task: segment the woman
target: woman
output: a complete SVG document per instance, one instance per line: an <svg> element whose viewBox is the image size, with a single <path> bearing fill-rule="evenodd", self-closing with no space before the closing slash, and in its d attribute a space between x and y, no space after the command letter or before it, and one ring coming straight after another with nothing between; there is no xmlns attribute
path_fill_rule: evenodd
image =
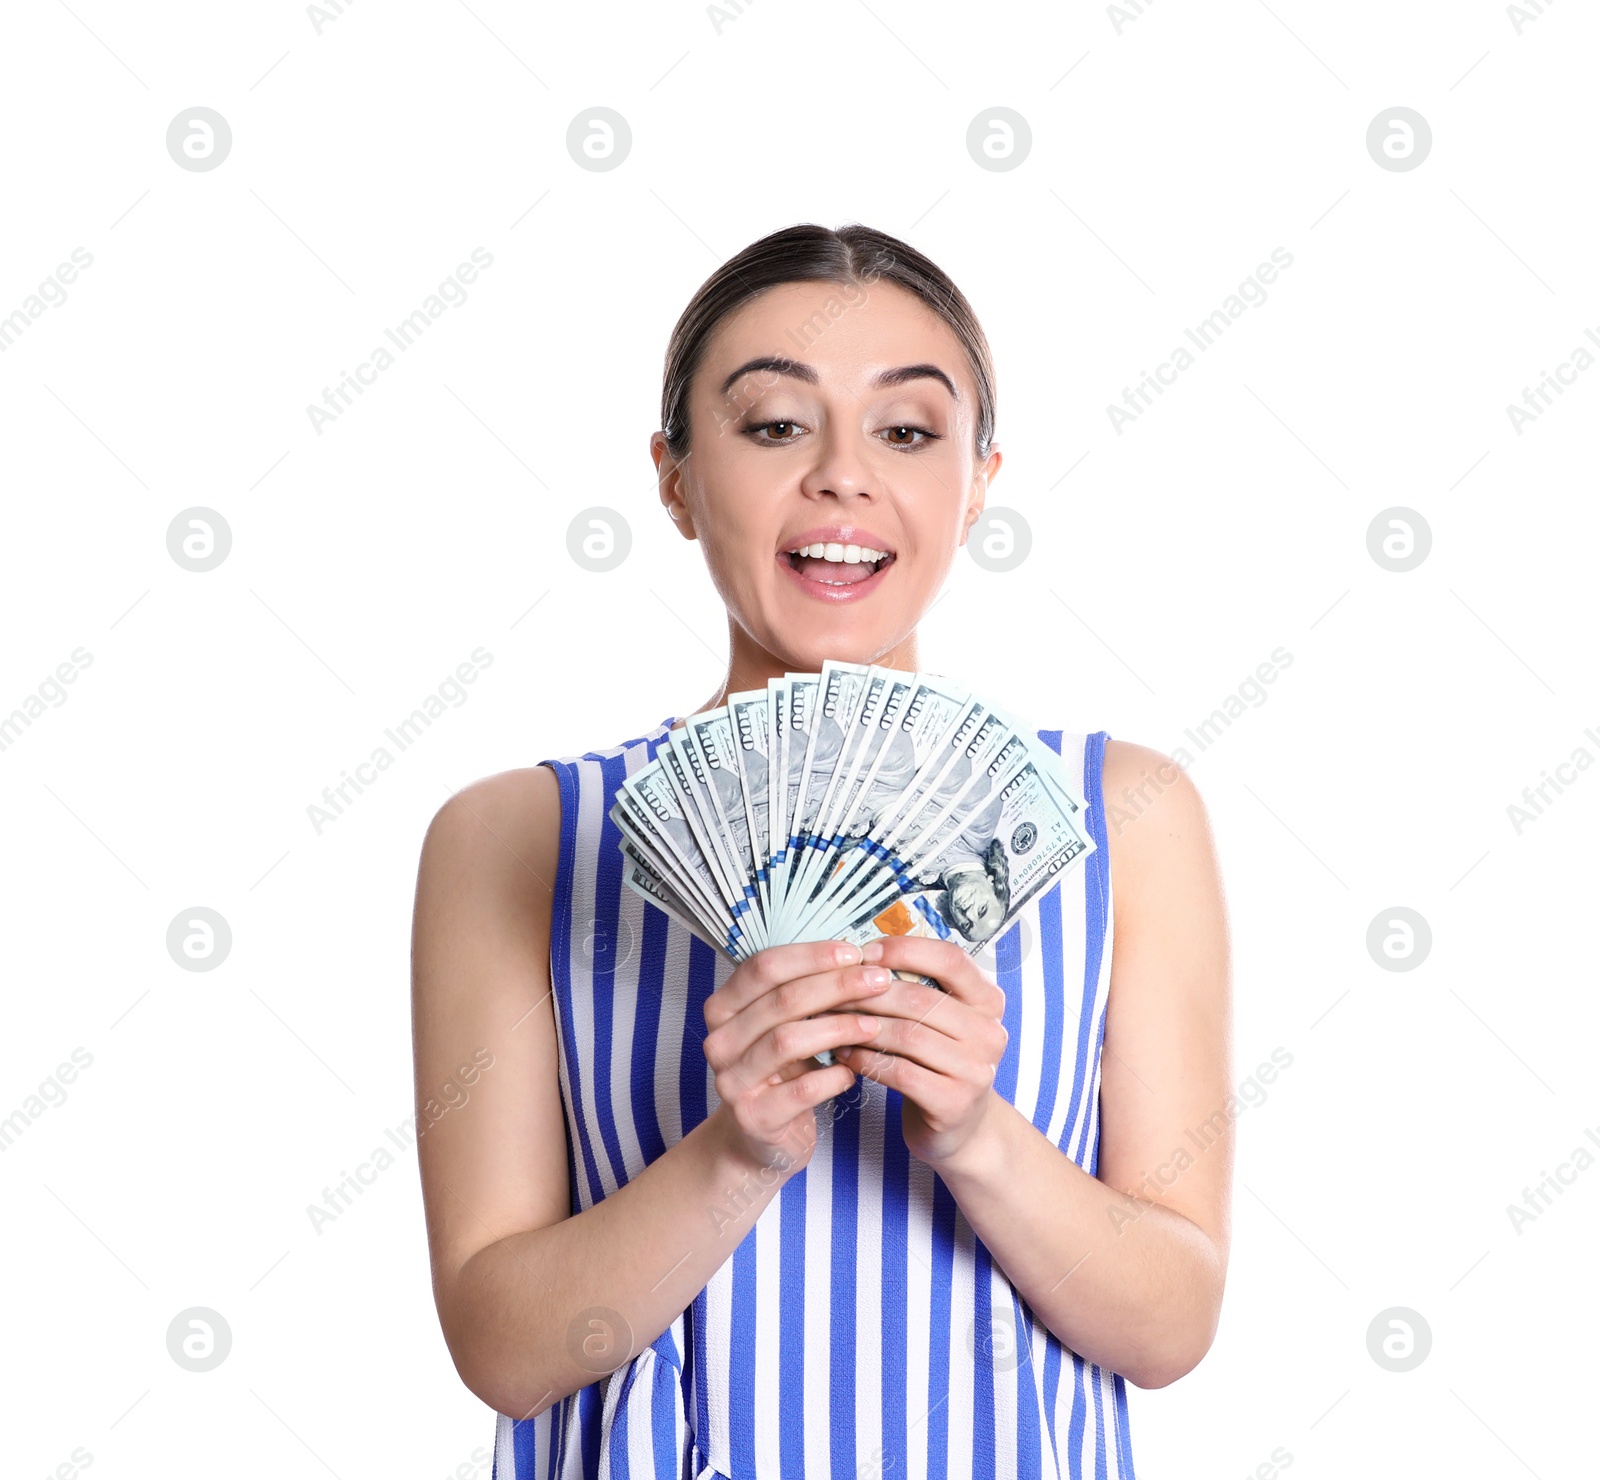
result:
<svg viewBox="0 0 1600 1480"><path fill-rule="evenodd" d="M493 1055L466 1108L433 1123L420 1148L437 1311L462 1380L499 1414L495 1480L639 1474L693 1480L859 1475L1132 1476L1126 1385L1162 1387L1196 1366L1217 1328L1229 1241L1229 952L1224 904L1205 811L1190 780L1163 754L1098 734L1040 731L1081 783L1097 850L1040 895L990 945L996 980L950 939L888 937L863 949L824 941L771 947L736 965L625 889L609 804L619 782L655 756L676 716L629 741L479 780L440 808L421 849L414 938L414 1030L420 1103L486 1049ZM678 322L666 359L662 429L650 439L662 503L684 538L698 541L729 615L729 674L696 714L786 671L818 671L825 657L917 670L917 623L936 598L999 469L990 353L966 300L937 267L902 242L866 228L800 225L757 241L708 278ZM830 561L817 543L865 547L866 559ZM1106 797L1139 799L1108 831Z"/></svg>

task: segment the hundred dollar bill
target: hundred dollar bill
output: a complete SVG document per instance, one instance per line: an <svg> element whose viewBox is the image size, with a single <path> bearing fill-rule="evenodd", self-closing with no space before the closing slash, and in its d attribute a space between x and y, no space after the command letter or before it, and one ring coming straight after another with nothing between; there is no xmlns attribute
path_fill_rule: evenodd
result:
<svg viewBox="0 0 1600 1480"><path fill-rule="evenodd" d="M754 912L733 893L721 871L713 865L717 850L705 840L701 821L686 793L690 791L681 773L681 764L667 745L658 752L663 765L644 768L624 780L618 794L636 804L652 822L666 845L667 854L677 860L683 876L696 881L710 898L720 898L729 918L729 930L735 939L750 933Z"/></svg>
<svg viewBox="0 0 1600 1480"><path fill-rule="evenodd" d="M815 881L831 855L834 832L853 778L858 773L896 677L894 670L868 665L855 701L845 716L841 749L819 804L811 840L793 883L797 910L803 911L814 893Z"/></svg>
<svg viewBox="0 0 1600 1480"><path fill-rule="evenodd" d="M774 897L774 926L784 916L788 872L794 850L790 844L803 774L803 761L815 722L821 674L790 674L783 679L787 695L786 716L781 736L779 811L774 816L772 828L776 848L769 862L769 876Z"/></svg>
<svg viewBox="0 0 1600 1480"><path fill-rule="evenodd" d="M726 944L707 929L694 910L637 851L630 840L624 839L623 850L628 857L624 869L624 883L645 900L655 905L691 933L715 949L727 949Z"/></svg>
<svg viewBox="0 0 1600 1480"><path fill-rule="evenodd" d="M772 779L770 717L771 703L767 689L730 694L727 704L739 784L738 804L744 813L747 848L751 871L758 892L763 920L772 921L768 860L770 852L769 826Z"/></svg>
<svg viewBox="0 0 1600 1480"><path fill-rule="evenodd" d="M695 908L697 914L721 939L738 940L742 934L702 865L681 850L687 830L680 817L669 815L674 806L669 787L659 796L648 779L641 795L620 790L609 814L622 836L624 852L630 847L650 864L663 880L670 880L677 893Z"/></svg>
<svg viewBox="0 0 1600 1480"><path fill-rule="evenodd" d="M789 856L783 889L785 901L798 882L799 871L812 846L814 830L825 793L843 752L849 716L857 705L866 679L866 666L831 661L825 661L805 754L800 763L795 805L788 840ZM779 934L791 939L783 928L787 922L787 905L785 919L779 922Z"/></svg>
<svg viewBox="0 0 1600 1480"><path fill-rule="evenodd" d="M681 732L675 732L668 743L685 757L696 804L735 896L749 912L751 937L767 944L767 923L761 913L761 895L756 883L732 722L727 705L689 718Z"/></svg>
<svg viewBox="0 0 1600 1480"><path fill-rule="evenodd" d="M957 724L919 770L905 793L890 805L887 816L857 846L859 856L839 872L829 896L850 896L879 889L886 874L891 877L901 858L959 799L975 770L983 768L1014 736L1013 730L981 701L974 701L964 709ZM837 917L844 905L830 898L825 916L815 905L803 928L810 931Z"/></svg>
<svg viewBox="0 0 1600 1480"><path fill-rule="evenodd" d="M894 820L909 803L923 794L927 781L958 735L966 735L970 727L962 717L972 712L971 694L941 679L919 676L899 722L898 731L879 758L878 768L857 796L852 813L842 829L846 841L855 851L845 852L831 867L825 886L829 896L847 891L863 866L870 864L875 856L865 844L867 838L880 839L890 832ZM981 717L982 704L975 709Z"/></svg>
<svg viewBox="0 0 1600 1480"><path fill-rule="evenodd" d="M881 934L930 934L957 941L970 955L977 952L1012 921L1020 909L1068 867L1095 850L1092 836L1079 831L1031 755L1009 769L993 795L961 822L945 826L898 879L892 896L861 902L860 914L846 924L840 937L860 944Z"/></svg>

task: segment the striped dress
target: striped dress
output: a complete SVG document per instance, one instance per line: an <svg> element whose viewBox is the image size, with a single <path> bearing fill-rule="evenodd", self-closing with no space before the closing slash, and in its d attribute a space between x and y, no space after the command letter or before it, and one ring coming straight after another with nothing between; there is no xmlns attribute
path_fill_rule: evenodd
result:
<svg viewBox="0 0 1600 1480"><path fill-rule="evenodd" d="M493 1480L1007 1480L1132 1480L1125 1379L1077 1357L1038 1320L975 1234L943 1181L903 1144L899 1092L861 1077L853 1089L817 1108L818 1142L806 1169L791 1176L693 1303L626 1364L528 1420L498 1414ZM703 1004L735 965L623 885L618 833L606 814L621 780L654 758L675 718L609 749L546 762L559 776L562 820L552 925L551 966L572 1207L582 1213L639 1173L716 1108L714 1076L703 1054ZM1030 901L977 961L1004 988L1008 1044L993 1087L1081 1167L1096 1173L1101 1048L1109 981L1113 901L1100 781L1106 735L1038 731L1080 783L1097 850Z"/></svg>

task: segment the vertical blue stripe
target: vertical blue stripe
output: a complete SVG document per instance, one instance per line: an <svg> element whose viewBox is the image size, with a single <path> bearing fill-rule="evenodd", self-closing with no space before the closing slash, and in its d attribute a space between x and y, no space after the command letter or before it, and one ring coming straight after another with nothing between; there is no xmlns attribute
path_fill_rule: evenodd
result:
<svg viewBox="0 0 1600 1480"><path fill-rule="evenodd" d="M1136 1480L1131 1447L1130 1427L1124 1377L1115 1373L1112 1377L1112 1384L1119 1462L1119 1467L1124 1480Z"/></svg>
<svg viewBox="0 0 1600 1480"><path fill-rule="evenodd" d="M916 1396L909 1391L909 1286L910 1154L900 1130L902 1097L896 1091L886 1090L884 1121L880 1278L882 1295L880 1399L883 1467L892 1476L891 1462L904 1475L908 1438L908 1409Z"/></svg>
<svg viewBox="0 0 1600 1480"><path fill-rule="evenodd" d="M857 1473L856 1445L857 1317L858 1191L861 1172L860 1144L862 1119L856 1102L832 1123L831 1246L829 1376L829 1447L833 1480L853 1480Z"/></svg>
<svg viewBox="0 0 1600 1480"><path fill-rule="evenodd" d="M781 1201L779 1265L779 1395L778 1416L781 1472L786 1475L804 1475L805 1457L806 1260L807 1176L804 1170L787 1180L778 1196Z"/></svg>
<svg viewBox="0 0 1600 1480"><path fill-rule="evenodd" d="M973 1267L972 1414L972 1473L975 1480L995 1480L996 1398L995 1331L992 1298L992 1256L981 1240L975 1238Z"/></svg>
<svg viewBox="0 0 1600 1480"><path fill-rule="evenodd" d="M1015 1104L1022 1039L1023 996L1021 943L1022 927L1018 919L995 940L996 981L1004 993L1002 1020L1008 1039L996 1072L993 1088L998 1095L1009 1103ZM1058 893L1059 885L1051 885L1048 893Z"/></svg>
<svg viewBox="0 0 1600 1480"><path fill-rule="evenodd" d="M942 1178L933 1173L931 1245L933 1269L931 1287L929 1379L927 1432L928 1480L949 1480L949 1416L951 1348L950 1329L954 1258L954 1226L958 1207ZM899 1126L899 1095L895 1094L890 1125Z"/></svg>
<svg viewBox="0 0 1600 1480"><path fill-rule="evenodd" d="M1014 1396L1017 1418L1016 1449L1014 1473L1019 1476L1042 1477L1046 1474L1043 1458L1039 1388L1040 1373L1035 1367L1032 1338L1033 1323L1031 1313L1016 1291L1010 1289L1011 1317L1016 1333L1017 1346L1015 1375L1016 1391Z"/></svg>
<svg viewBox="0 0 1600 1480"><path fill-rule="evenodd" d="M1084 1480L1081 1464L1081 1454L1087 1415L1085 1389L1086 1363L1075 1353L1067 1352L1071 1359L1073 1392L1069 1423L1069 1460L1070 1480Z"/></svg>
<svg viewBox="0 0 1600 1480"><path fill-rule="evenodd" d="M762 1417L755 1382L757 1343L756 1321L735 1319L731 1325L730 1338L728 1395L730 1462L735 1475L755 1473L756 1424ZM757 1258L758 1234L753 1226L736 1247L733 1256L732 1297L735 1310L754 1313L757 1308Z"/></svg>
<svg viewBox="0 0 1600 1480"><path fill-rule="evenodd" d="M1063 941L1063 917L1062 890L1058 884L1040 897L1038 913L1039 950L1044 991L1044 1040L1041 1057L1041 1080L1032 1122L1041 1133L1048 1135L1060 1091L1063 1065L1066 998L1064 963L1062 959Z"/></svg>
<svg viewBox="0 0 1600 1480"><path fill-rule="evenodd" d="M1096 1431L1096 1442L1094 1454L1095 1466L1095 1480L1106 1480L1108 1470L1105 1443L1104 1414L1102 1388L1098 1379L1099 1368L1090 1368L1094 1378L1093 1385Z"/></svg>
<svg viewBox="0 0 1600 1480"><path fill-rule="evenodd" d="M1058 1407L1064 1348L1047 1333L1044 1373L1045 1418L1055 1462L1057 1480L1062 1480L1060 1460L1061 1437L1057 1428Z"/></svg>

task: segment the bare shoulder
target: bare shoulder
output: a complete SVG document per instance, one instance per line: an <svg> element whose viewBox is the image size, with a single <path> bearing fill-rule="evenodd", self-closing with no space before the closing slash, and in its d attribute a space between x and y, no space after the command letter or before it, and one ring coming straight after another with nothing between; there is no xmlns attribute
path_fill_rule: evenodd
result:
<svg viewBox="0 0 1600 1480"><path fill-rule="evenodd" d="M1220 877L1211 825L1201 793L1183 766L1161 751L1131 741L1107 739L1102 770L1102 797L1115 894L1130 903L1153 889L1168 889L1185 876L1194 884L1210 877L1220 889Z"/></svg>
<svg viewBox="0 0 1600 1480"><path fill-rule="evenodd" d="M503 771L478 780L456 792L441 805L431 821L423 845L423 868L431 861L454 866L472 863L479 869L525 869L534 883L546 881L552 890L559 850L560 800L558 780L550 767L538 765Z"/></svg>

